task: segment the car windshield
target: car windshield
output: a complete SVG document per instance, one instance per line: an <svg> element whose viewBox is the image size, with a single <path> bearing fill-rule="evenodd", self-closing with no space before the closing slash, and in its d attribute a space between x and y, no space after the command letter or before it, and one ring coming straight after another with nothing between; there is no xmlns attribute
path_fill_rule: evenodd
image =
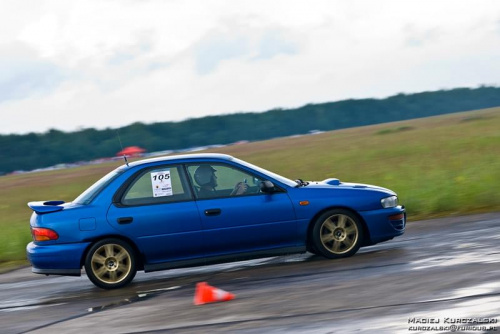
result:
<svg viewBox="0 0 500 334"><path fill-rule="evenodd" d="M103 177L86 190L73 201L73 203L85 205L91 203L94 198L110 183L124 171L120 169L115 169Z"/></svg>
<svg viewBox="0 0 500 334"><path fill-rule="evenodd" d="M291 187L295 187L297 184L296 182L275 173L269 171L263 168L259 167L247 162L234 158L233 162L234 161L235 161L242 165L252 169L263 174L267 175L272 178L286 185Z"/></svg>

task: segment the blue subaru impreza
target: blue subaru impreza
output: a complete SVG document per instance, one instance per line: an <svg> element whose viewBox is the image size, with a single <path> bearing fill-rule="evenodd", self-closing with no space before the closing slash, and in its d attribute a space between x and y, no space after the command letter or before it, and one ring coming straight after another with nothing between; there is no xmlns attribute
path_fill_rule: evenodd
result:
<svg viewBox="0 0 500 334"><path fill-rule="evenodd" d="M308 251L331 259L352 256L361 247L389 240L404 233L406 220L405 208L398 205L398 197L390 190L375 186L340 182L337 178L317 182L294 181L230 156L219 154L192 154L144 160L124 165L107 174L70 203L60 201L30 202L29 207L34 211L30 222L33 241L26 246L33 273L63 275L80 275L83 266L91 282L100 288L111 289L122 287L131 282L138 270L151 271L303 252Z"/></svg>

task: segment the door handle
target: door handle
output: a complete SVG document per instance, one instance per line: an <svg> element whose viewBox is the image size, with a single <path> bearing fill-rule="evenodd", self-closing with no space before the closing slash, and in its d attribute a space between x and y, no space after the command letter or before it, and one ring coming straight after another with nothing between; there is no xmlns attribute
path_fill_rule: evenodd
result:
<svg viewBox="0 0 500 334"><path fill-rule="evenodd" d="M133 217L122 217L117 219L118 224L128 224L132 222L133 222Z"/></svg>
<svg viewBox="0 0 500 334"><path fill-rule="evenodd" d="M206 216L216 216L221 214L221 209L206 209L204 212Z"/></svg>

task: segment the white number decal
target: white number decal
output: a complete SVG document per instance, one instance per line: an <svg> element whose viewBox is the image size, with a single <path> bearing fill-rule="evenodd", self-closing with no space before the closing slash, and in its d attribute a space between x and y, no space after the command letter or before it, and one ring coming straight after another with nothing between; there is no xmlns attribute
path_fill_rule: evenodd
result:
<svg viewBox="0 0 500 334"><path fill-rule="evenodd" d="M153 195L155 197L172 196L173 194L170 176L170 169L157 172L151 172L151 176Z"/></svg>

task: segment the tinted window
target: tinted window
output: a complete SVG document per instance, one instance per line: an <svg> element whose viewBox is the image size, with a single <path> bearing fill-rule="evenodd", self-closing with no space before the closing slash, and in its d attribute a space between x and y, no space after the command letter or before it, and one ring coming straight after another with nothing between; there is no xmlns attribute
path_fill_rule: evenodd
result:
<svg viewBox="0 0 500 334"><path fill-rule="evenodd" d="M180 166L169 166L154 169L150 169L139 175L131 184L125 192L122 198L122 204L127 205L140 205L171 202L189 200L191 196Z"/></svg>
<svg viewBox="0 0 500 334"><path fill-rule="evenodd" d="M201 199L208 198L238 196L252 195L260 193L260 183L262 179L254 175L240 169L227 165L212 163L205 163L188 166L188 172L193 183L197 197Z"/></svg>
<svg viewBox="0 0 500 334"><path fill-rule="evenodd" d="M106 175L99 180L86 190L73 201L74 203L86 205L92 202L93 199L117 177L124 171L122 170L116 169Z"/></svg>

